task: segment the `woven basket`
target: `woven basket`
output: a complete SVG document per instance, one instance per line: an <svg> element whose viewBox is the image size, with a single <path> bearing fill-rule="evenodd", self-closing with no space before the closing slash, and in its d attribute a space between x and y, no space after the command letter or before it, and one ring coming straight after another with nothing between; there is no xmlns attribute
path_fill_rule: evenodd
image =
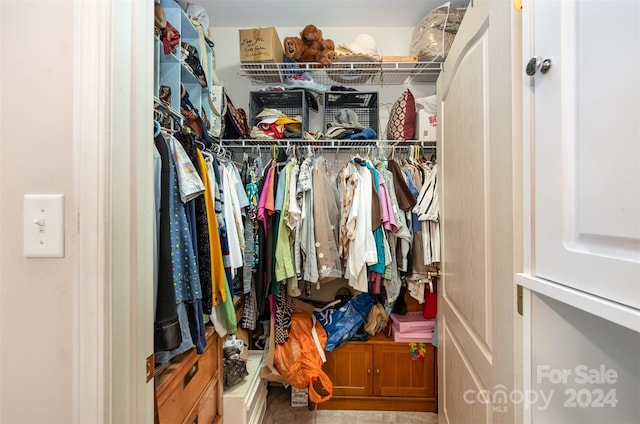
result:
<svg viewBox="0 0 640 424"><path fill-rule="evenodd" d="M339 55L336 61L331 66L326 68L326 73L328 77L334 81L344 84L362 84L367 82L377 75L381 70L380 61L370 56L364 55Z"/></svg>

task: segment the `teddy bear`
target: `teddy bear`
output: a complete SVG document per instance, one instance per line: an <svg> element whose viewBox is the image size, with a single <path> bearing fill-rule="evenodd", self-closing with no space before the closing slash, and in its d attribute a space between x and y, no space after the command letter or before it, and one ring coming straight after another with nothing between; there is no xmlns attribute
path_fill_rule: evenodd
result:
<svg viewBox="0 0 640 424"><path fill-rule="evenodd" d="M316 42L321 43L323 36L322 31L313 24L309 24L303 28L303 29L300 33L301 38L305 44L310 45Z"/></svg>
<svg viewBox="0 0 640 424"><path fill-rule="evenodd" d="M329 39L323 39L322 31L314 25L311 24L304 27L300 33L300 37L285 37L283 44L285 57L296 62L317 62L325 66L331 65L337 58L335 51L335 45L333 41Z"/></svg>
<svg viewBox="0 0 640 424"><path fill-rule="evenodd" d="M303 51L304 45L301 38L288 36L284 38L283 46L284 48L284 53L286 57L294 61L299 61L302 55Z"/></svg>
<svg viewBox="0 0 640 424"><path fill-rule="evenodd" d="M317 53L315 61L323 65L324 66L328 66L335 62L337 59L337 54L334 49L330 50L325 48L325 49L320 51Z"/></svg>

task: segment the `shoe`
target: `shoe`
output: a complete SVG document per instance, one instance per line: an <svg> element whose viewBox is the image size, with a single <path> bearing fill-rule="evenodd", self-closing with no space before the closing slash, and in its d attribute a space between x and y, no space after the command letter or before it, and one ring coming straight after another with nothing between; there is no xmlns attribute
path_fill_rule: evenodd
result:
<svg viewBox="0 0 640 424"><path fill-rule="evenodd" d="M171 89L169 86L161 85L159 89L159 97L162 102L169 108L171 103Z"/></svg>

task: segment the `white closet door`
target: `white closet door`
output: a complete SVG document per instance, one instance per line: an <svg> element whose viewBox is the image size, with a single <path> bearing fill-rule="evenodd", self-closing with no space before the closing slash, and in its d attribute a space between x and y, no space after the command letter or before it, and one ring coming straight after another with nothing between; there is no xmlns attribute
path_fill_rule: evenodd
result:
<svg viewBox="0 0 640 424"><path fill-rule="evenodd" d="M514 165L512 117L520 105L513 101L512 84L511 21L513 10L509 1L477 1L466 13L437 84L438 108L438 156L442 246L441 266L443 274L438 287L438 391L440 424L516 422L516 406L506 398L514 387L514 311L515 307L514 262Z"/></svg>
<svg viewBox="0 0 640 424"><path fill-rule="evenodd" d="M624 1L532 1L532 52L542 60L549 59L552 64L545 74L540 68L531 78L533 175L532 180L533 275L631 308L640 309L640 17L640 2Z"/></svg>

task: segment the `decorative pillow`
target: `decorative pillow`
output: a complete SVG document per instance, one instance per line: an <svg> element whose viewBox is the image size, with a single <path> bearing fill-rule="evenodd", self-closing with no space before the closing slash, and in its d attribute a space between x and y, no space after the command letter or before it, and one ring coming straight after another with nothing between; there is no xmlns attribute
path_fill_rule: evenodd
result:
<svg viewBox="0 0 640 424"><path fill-rule="evenodd" d="M414 139L415 129L416 113L415 98L409 89L406 89L394 104L391 111L387 128L387 140L410 140Z"/></svg>

